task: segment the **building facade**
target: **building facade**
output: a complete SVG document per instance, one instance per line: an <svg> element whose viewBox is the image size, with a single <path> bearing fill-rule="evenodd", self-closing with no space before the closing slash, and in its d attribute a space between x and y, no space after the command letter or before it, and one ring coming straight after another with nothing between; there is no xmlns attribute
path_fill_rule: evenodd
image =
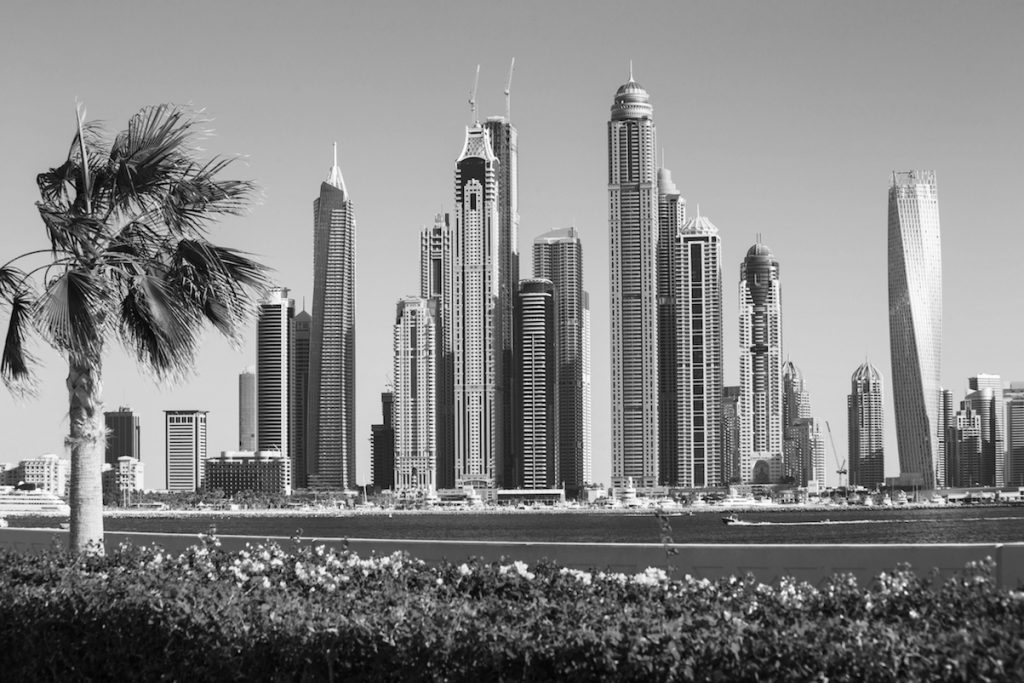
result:
<svg viewBox="0 0 1024 683"><path fill-rule="evenodd" d="M591 333L590 304L589 293L584 290L583 298L581 344L581 358L582 368L581 372L582 392L583 436L583 454L582 458L583 480L585 484L593 484L593 453L592 430L592 394L591 371Z"/></svg>
<svg viewBox="0 0 1024 683"><path fill-rule="evenodd" d="M921 476L923 489L934 488L938 447L942 336L942 272L940 226L936 181L934 171L893 172L888 201L888 280L891 366L900 474Z"/></svg>
<svg viewBox="0 0 1024 683"><path fill-rule="evenodd" d="M256 447L257 415L257 389L256 370L255 366L245 368L239 375L239 396L238 400L239 420L239 433L238 442L240 451L254 451Z"/></svg>
<svg viewBox="0 0 1024 683"><path fill-rule="evenodd" d="M321 183L319 196L314 202L314 224L313 303L310 351L307 437L305 441L308 485L315 488L354 489L356 485L355 418L355 348L356 224L353 205L337 162L336 144L334 163L325 181Z"/></svg>
<svg viewBox="0 0 1024 683"><path fill-rule="evenodd" d="M550 280L554 287L556 316L555 325L558 387L557 391L559 475L558 484L564 484L571 495L576 495L589 480L589 467L586 448L589 429L589 405L584 403L584 387L589 388L589 368L584 381L584 317L586 293L583 288L583 270L581 241L575 227L547 231L533 241L533 277Z"/></svg>
<svg viewBox="0 0 1024 683"><path fill-rule="evenodd" d="M863 486L870 489L884 483L885 477L884 446L884 423L883 382L881 374L875 366L866 361L855 370L851 378L851 390L848 396L848 449L849 485L854 486Z"/></svg>
<svg viewBox="0 0 1024 683"><path fill-rule="evenodd" d="M659 483L658 344L657 271L658 191L655 164L656 134L649 94L631 76L629 80L616 91L608 125L608 182L609 206L611 334L612 373L611 380L611 438L612 486L623 487L630 480L639 487L655 486Z"/></svg>
<svg viewBox="0 0 1024 683"><path fill-rule="evenodd" d="M741 267L739 293L740 383L739 411L740 427L740 476L742 483L776 483L783 477L782 350L781 296L778 262L768 247L758 242L749 249Z"/></svg>
<svg viewBox="0 0 1024 683"><path fill-rule="evenodd" d="M290 412L289 451L292 464L292 484L294 488L306 488L308 484L306 442L309 429L309 382L310 344L312 329L312 317L304 310L293 316L291 328L289 375Z"/></svg>
<svg viewBox="0 0 1024 683"><path fill-rule="evenodd" d="M288 298L288 290L283 288L270 290L259 305L256 340L257 422L257 451L278 452L290 459L291 398L290 361L292 322L294 315L294 300Z"/></svg>
<svg viewBox="0 0 1024 683"><path fill-rule="evenodd" d="M436 414L436 358L437 350L434 317L435 302L419 297L406 297L398 302L393 332L394 366L394 401L393 408L394 430L394 474L393 489L397 492L420 491L432 494L437 489Z"/></svg>
<svg viewBox="0 0 1024 683"><path fill-rule="evenodd" d="M1006 406L1006 467L1005 471L1006 485L1019 487L1024 486L1024 382L1011 382L1009 388L1004 395Z"/></svg>
<svg viewBox="0 0 1024 683"><path fill-rule="evenodd" d="M105 462L115 466L121 457L128 457L141 460L140 420L130 407L121 406L117 411L109 411L104 413L105 426L107 431L107 438L105 450Z"/></svg>
<svg viewBox="0 0 1024 683"><path fill-rule="evenodd" d="M988 409L991 415L991 419L984 423L985 432L983 436L985 443L985 462L987 468L990 461L994 487L1007 485L1009 481L1006 475L1006 407L1002 382L999 375L989 374L979 374L968 379L968 386L972 393L982 392L987 389L991 391L990 405Z"/></svg>
<svg viewBox="0 0 1024 683"><path fill-rule="evenodd" d="M203 464L207 457L207 411L193 410L167 410L165 414L165 448L166 484L168 492L194 492L202 488L205 472Z"/></svg>
<svg viewBox="0 0 1024 683"><path fill-rule="evenodd" d="M803 486L812 478L814 442L812 436L816 427L811 414L809 393L806 388L802 373L792 361L787 360L783 365L782 381L783 391L782 413L783 435L783 458L782 475L784 480Z"/></svg>
<svg viewBox="0 0 1024 683"><path fill-rule="evenodd" d="M493 154L487 130L477 123L467 129L464 147L456 162L453 249L453 293L451 311L452 337L455 479L456 487L470 486L491 491L496 490L506 473L502 431L508 427L499 420L504 414L500 402L503 395L501 322L498 297L500 288L498 257L499 235L498 210L497 159Z"/></svg>
<svg viewBox="0 0 1024 683"><path fill-rule="evenodd" d="M437 400L435 409L437 466L436 481L438 488L451 489L455 487L454 359L453 322L454 291L453 272L453 232L450 222L450 214L438 213L432 226L424 226L420 234L420 297L434 302L434 310L437 366L435 374Z"/></svg>
<svg viewBox="0 0 1024 683"><path fill-rule="evenodd" d="M718 486L724 484L721 435L723 376L723 344L721 246L718 230L708 218L698 213L683 224L673 244L675 278L673 284L677 341L675 390L676 456L670 467L674 465L674 476L661 475L664 482L680 486L697 488Z"/></svg>
<svg viewBox="0 0 1024 683"><path fill-rule="evenodd" d="M122 455L116 464L104 463L102 478L103 496L106 501L115 500L122 506L130 505L133 496L144 489L144 465L137 459Z"/></svg>
<svg viewBox="0 0 1024 683"><path fill-rule="evenodd" d="M292 489L292 464L289 458L279 451L238 452L232 451L222 451L219 456L209 458L204 461L204 470L205 488L210 491L221 490L229 497L245 491L270 494L291 495Z"/></svg>
<svg viewBox="0 0 1024 683"><path fill-rule="evenodd" d="M551 279L535 278L520 281L514 317L515 372L517 379L514 392L514 413L517 417L513 442L513 483L515 488L534 489L553 489L562 481L560 470L559 390L556 318L556 291Z"/></svg>
<svg viewBox="0 0 1024 683"><path fill-rule="evenodd" d="M673 486L680 485L680 469L693 465L683 454L683 437L680 433L681 419L690 415L680 402L678 376L681 369L680 352L689 340L684 339L680 326L681 321L677 296L681 284L678 280L682 266L680 259L680 232L686 220L686 202L672 180L669 168L659 168L657 172L658 205L657 209L657 272L658 406L658 466L660 483Z"/></svg>
<svg viewBox="0 0 1024 683"><path fill-rule="evenodd" d="M970 404L962 404L962 408L954 414L951 424L947 429L946 446L945 478L947 487L974 487L986 485L983 473L983 433L982 416L973 410Z"/></svg>
<svg viewBox="0 0 1024 683"><path fill-rule="evenodd" d="M724 386L722 397L720 440L722 456L722 477L725 483L740 483L740 423L739 408L740 386Z"/></svg>
<svg viewBox="0 0 1024 683"><path fill-rule="evenodd" d="M394 391L381 392L382 423L371 425L371 482L377 491L392 490L395 484L395 445L394 414Z"/></svg>

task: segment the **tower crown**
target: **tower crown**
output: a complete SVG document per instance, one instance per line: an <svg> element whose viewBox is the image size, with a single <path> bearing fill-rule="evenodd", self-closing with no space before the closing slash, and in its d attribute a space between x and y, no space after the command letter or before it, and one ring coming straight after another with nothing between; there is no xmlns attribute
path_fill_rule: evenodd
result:
<svg viewBox="0 0 1024 683"><path fill-rule="evenodd" d="M648 119L652 117L653 111L647 91L631 77L629 81L621 86L617 90L611 110L612 120L641 119Z"/></svg>
<svg viewBox="0 0 1024 683"><path fill-rule="evenodd" d="M881 375L877 368L868 362L866 361L856 369L852 376L852 381L856 383L863 382L881 382Z"/></svg>

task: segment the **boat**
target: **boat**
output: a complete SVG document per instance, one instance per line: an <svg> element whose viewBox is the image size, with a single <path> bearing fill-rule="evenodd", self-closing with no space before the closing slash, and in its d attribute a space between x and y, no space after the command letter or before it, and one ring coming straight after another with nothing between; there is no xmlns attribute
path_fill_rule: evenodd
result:
<svg viewBox="0 0 1024 683"><path fill-rule="evenodd" d="M730 514L732 515L725 516L721 518L724 524L729 525L740 523L741 520L734 514Z"/></svg>
<svg viewBox="0 0 1024 683"><path fill-rule="evenodd" d="M43 489L19 489L9 486L0 486L0 515L20 514L24 515L39 514L47 514L70 515L70 508L66 502L58 496Z"/></svg>

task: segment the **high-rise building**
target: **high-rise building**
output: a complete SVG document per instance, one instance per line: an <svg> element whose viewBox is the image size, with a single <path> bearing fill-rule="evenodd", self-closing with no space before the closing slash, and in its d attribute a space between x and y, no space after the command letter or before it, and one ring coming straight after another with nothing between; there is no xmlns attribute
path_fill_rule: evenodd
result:
<svg viewBox="0 0 1024 683"><path fill-rule="evenodd" d="M884 483L885 476L884 455L884 432L883 385L881 373L870 362L866 361L856 369L851 378L851 391L848 397L848 451L849 485L872 488Z"/></svg>
<svg viewBox="0 0 1024 683"><path fill-rule="evenodd" d="M1006 453L1005 484L1010 486L1024 487L1024 382L1011 382L1009 389L1005 391L1006 413Z"/></svg>
<svg viewBox="0 0 1024 683"><path fill-rule="evenodd" d="M636 486L653 486L659 483L658 346L657 270L658 192L655 164L656 135L649 95L631 76L616 92L608 125L608 166L612 375L611 380L612 486L624 486L630 478Z"/></svg>
<svg viewBox="0 0 1024 683"><path fill-rule="evenodd" d="M935 467L938 451L942 334L942 274L940 224L935 173L931 171L893 172L889 195L888 224L888 274L891 365L898 452L901 476L919 477L923 488L930 489L935 486Z"/></svg>
<svg viewBox="0 0 1024 683"><path fill-rule="evenodd" d="M309 379L310 345L312 326L312 317L304 310L294 316L291 327L290 380L291 421L289 450L291 457L293 474L292 483L295 488L305 488L307 484L307 471L306 442L309 423Z"/></svg>
<svg viewBox="0 0 1024 683"><path fill-rule="evenodd" d="M592 421L591 349L591 329L589 292L583 291L583 298L581 344L581 365L583 432L583 440L582 473L584 483L594 483L593 478Z"/></svg>
<svg viewBox="0 0 1024 683"><path fill-rule="evenodd" d="M983 432L982 417L974 411L970 404L965 402L955 414L952 422L947 431L946 443L947 447L945 469L946 482L948 487L977 487L985 484L982 471Z"/></svg>
<svg viewBox="0 0 1024 683"><path fill-rule="evenodd" d="M658 403L658 467L660 483L671 485L693 485L680 483L680 469L692 466L692 462L682 454L684 435L680 434L681 421L689 418L691 405L684 406L680 403L678 375L682 368L679 354L682 346L690 341L683 338L680 326L682 321L677 300L680 272L683 265L680 259L680 232L686 220L686 202L672 180L669 168L659 168L657 172L658 205L657 216L658 226L656 259L657 275Z"/></svg>
<svg viewBox="0 0 1024 683"><path fill-rule="evenodd" d="M520 281L514 317L515 373L517 380L514 391L514 412L518 419L514 431L512 458L513 462L513 483L516 488L537 489L549 489L557 487L561 479L560 472L559 393L556 318L556 291L551 279L535 278Z"/></svg>
<svg viewBox="0 0 1024 683"><path fill-rule="evenodd" d="M1005 486L1008 482L1006 475L1006 421L1004 391L1000 376L991 374L979 374L968 379L969 389L975 394L987 389L991 390L991 404L987 409L991 414L991 418L986 422L983 416L983 428L987 431L982 435L985 443L984 454L984 466L991 469L993 486Z"/></svg>
<svg viewBox="0 0 1024 683"><path fill-rule="evenodd" d="M139 417L135 415L130 407L119 407L117 411L109 411L104 413L105 426L107 431L107 437L104 461L115 467L118 463L119 458L126 457L141 460L140 424Z"/></svg>
<svg viewBox="0 0 1024 683"><path fill-rule="evenodd" d="M334 163L325 181L321 183L319 196L314 202L314 223L313 306L310 345L308 425L306 448L308 485L319 488L355 488L355 471L355 256L356 225L353 206L337 162L337 148L335 144Z"/></svg>
<svg viewBox="0 0 1024 683"><path fill-rule="evenodd" d="M498 256L499 236L496 171L497 159L493 154L487 130L477 122L467 129L464 147L456 162L455 185L455 222L453 238L453 292L451 313L453 364L455 482L457 487L471 486L486 491L490 497L506 474L500 420L502 416L502 350L499 293L500 288Z"/></svg>
<svg viewBox="0 0 1024 683"><path fill-rule="evenodd" d="M439 489L451 489L455 487L454 384L453 308L454 304L453 277L453 231L451 227L449 213L435 215L434 225L421 229L420 240L420 297L435 301L435 337L437 341L437 366L435 374L437 405L435 412L437 431L436 439L437 467L436 482Z"/></svg>
<svg viewBox="0 0 1024 683"><path fill-rule="evenodd" d="M255 366L246 367L239 375L239 396L238 400L239 418L239 451L255 451L257 447L256 439L257 423L257 383Z"/></svg>
<svg viewBox="0 0 1024 683"><path fill-rule="evenodd" d="M290 379L289 375L292 319L294 315L294 301L288 297L288 289L277 288L269 291L260 303L257 323L256 356L257 406L257 451L279 451L287 460L289 457L291 416Z"/></svg>
<svg viewBox="0 0 1024 683"><path fill-rule="evenodd" d="M781 299L780 295L779 264L768 247L758 242L749 249L741 267L739 291L740 307L739 333L740 343L740 380L741 384L739 408L740 430L740 475L742 483L775 483L783 477L782 353Z"/></svg>
<svg viewBox="0 0 1024 683"><path fill-rule="evenodd" d="M165 410L166 484L168 491L195 492L203 486L204 468L203 464L207 456L207 411L191 410Z"/></svg>
<svg viewBox="0 0 1024 683"><path fill-rule="evenodd" d="M512 411L511 388L514 382L514 352L513 311L520 275L520 264L518 246L519 213L518 208L518 131L509 119L502 116L487 117L484 125L495 160L494 177L497 190L496 204L497 212L497 255L498 289L496 341L500 349L497 396L500 418L498 424L498 460L502 460L502 454L511 452L516 417ZM506 477L511 473L507 462L500 476Z"/></svg>
<svg viewBox="0 0 1024 683"><path fill-rule="evenodd" d="M436 356L437 350L434 319L435 302L419 297L405 297L398 302L393 332L394 366L394 490L432 492L436 490L437 459L436 448Z"/></svg>
<svg viewBox="0 0 1024 683"><path fill-rule="evenodd" d="M783 365L782 383L783 389L782 414L783 436L783 452L782 475L785 480L790 480L800 486L804 486L811 477L813 466L813 443L812 432L816 426L811 415L809 394L806 388L802 374L792 361L787 360Z"/></svg>
<svg viewBox="0 0 1024 683"><path fill-rule="evenodd" d="M376 490L393 490L395 483L395 445L394 414L394 392L390 391L381 393L382 423L371 425L371 482Z"/></svg>
<svg viewBox="0 0 1024 683"><path fill-rule="evenodd" d="M670 462L670 473L662 472L662 480L685 487L719 486L724 482L721 443L721 432L723 377L723 341L721 247L718 229L699 212L683 224L673 244L675 255L673 270L677 350L674 355L677 367L675 384L676 458Z"/></svg>
<svg viewBox="0 0 1024 683"><path fill-rule="evenodd" d="M739 449L740 439L740 427L739 408L740 386L723 386L721 414L721 427L722 475L723 481L727 483L740 483Z"/></svg>
<svg viewBox="0 0 1024 683"><path fill-rule="evenodd" d="M935 465L936 477L935 486L940 488L949 486L947 475L948 470L947 463L947 454L952 446L949 441L951 433L950 428L954 426L955 420L954 404L952 391L941 388L939 408L939 424L938 455Z"/></svg>
<svg viewBox="0 0 1024 683"><path fill-rule="evenodd" d="M533 277L548 279L554 285L556 318L555 326L558 379L557 401L558 421L559 485L563 484L571 494L576 494L587 482L585 448L589 417L585 412L584 395L584 366L583 351L585 295L583 287L582 250L578 232L575 227L552 230L537 237L533 243Z"/></svg>

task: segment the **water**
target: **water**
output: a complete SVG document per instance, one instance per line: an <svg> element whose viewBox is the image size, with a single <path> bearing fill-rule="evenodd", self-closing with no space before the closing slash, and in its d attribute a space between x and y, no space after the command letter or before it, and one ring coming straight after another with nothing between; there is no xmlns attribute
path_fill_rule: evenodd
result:
<svg viewBox="0 0 1024 683"><path fill-rule="evenodd" d="M207 532L212 524L220 534L320 538L395 538L538 542L657 543L661 541L660 524L652 512L536 512L519 511L504 513L441 513L347 514L336 516L246 516L226 512L182 517L108 517L104 523L108 530L190 533ZM736 512L742 524L724 525L721 518L731 511L670 514L671 538L678 543L765 543L769 544L870 543L1001 543L1024 542L1024 507L966 507L911 509L870 509L784 510Z"/></svg>

